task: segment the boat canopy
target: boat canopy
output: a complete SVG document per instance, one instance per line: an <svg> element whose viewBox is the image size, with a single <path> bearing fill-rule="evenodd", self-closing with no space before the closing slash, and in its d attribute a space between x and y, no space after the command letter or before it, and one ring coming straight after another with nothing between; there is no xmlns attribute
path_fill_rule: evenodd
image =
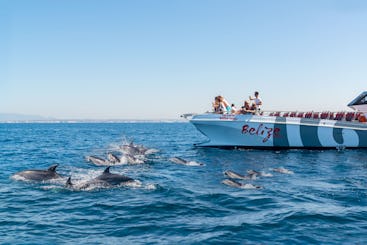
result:
<svg viewBox="0 0 367 245"><path fill-rule="evenodd" d="M365 91L358 96L351 102L347 106L355 110L362 112L367 113L367 91Z"/></svg>

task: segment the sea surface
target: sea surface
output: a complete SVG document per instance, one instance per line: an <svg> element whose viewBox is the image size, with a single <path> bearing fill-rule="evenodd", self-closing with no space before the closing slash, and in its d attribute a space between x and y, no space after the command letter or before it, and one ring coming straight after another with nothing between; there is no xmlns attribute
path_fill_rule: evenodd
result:
<svg viewBox="0 0 367 245"><path fill-rule="evenodd" d="M196 148L192 145L207 140L191 124L179 122L129 122L121 123L0 123L0 244L367 244L367 150L285 150L281 151L247 150L233 150ZM116 151L120 145L130 141L158 151L149 155L146 163L112 166L110 172L123 174L140 181L141 185L87 190L76 190L63 187L67 177L80 181L87 180L102 173L104 168L85 161L85 157L91 155L106 157L107 152ZM46 169L55 162L59 164L57 171L64 176L63 181L38 183L20 181L10 177L16 172L28 169ZM221 184L226 178L223 171L230 170L243 174L250 168L273 176L259 178L255 180L239 181L263 187L261 189L241 189ZM186 166L169 161L173 156L204 164L203 166ZM272 171L281 167L293 172L286 174Z"/></svg>

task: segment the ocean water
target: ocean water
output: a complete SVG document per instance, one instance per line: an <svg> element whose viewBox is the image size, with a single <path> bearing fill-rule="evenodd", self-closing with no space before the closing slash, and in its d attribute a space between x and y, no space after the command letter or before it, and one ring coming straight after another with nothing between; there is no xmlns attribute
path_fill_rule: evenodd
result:
<svg viewBox="0 0 367 245"><path fill-rule="evenodd" d="M0 244L7 244L300 244L367 244L367 150L328 150L324 151L300 150L268 151L256 150L230 150L197 148L192 145L206 140L190 123L88 123L12 124L0 124ZM106 153L115 149L119 145L129 140L160 151L149 156L145 164L113 166L110 172L124 174L140 181L141 185L136 186L87 190L71 190L64 187L63 183L68 176L78 180L88 179L101 173L105 168L85 162L85 156L94 155L105 157ZM15 180L11 177L14 173L27 169L45 169L55 163L59 163L58 172L65 177L61 182L30 183ZM271 174L273 176L240 182L261 186L263 189L240 189L221 184L226 178L222 172L229 170L244 174L249 168ZM185 166L168 161L172 156L206 164L202 166ZM294 174L284 174L272 171L280 166L289 170Z"/></svg>

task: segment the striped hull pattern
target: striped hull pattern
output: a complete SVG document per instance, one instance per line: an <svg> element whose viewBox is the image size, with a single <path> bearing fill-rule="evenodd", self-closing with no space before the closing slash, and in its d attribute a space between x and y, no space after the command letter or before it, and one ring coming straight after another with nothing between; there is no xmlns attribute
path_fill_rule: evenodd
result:
<svg viewBox="0 0 367 245"><path fill-rule="evenodd" d="M200 146L227 147L264 148L337 148L341 147L354 148L363 148L367 147L367 124L356 122L331 120L267 116L241 115L201 114L193 116L190 122L202 133L209 138L209 141L197 145Z"/></svg>

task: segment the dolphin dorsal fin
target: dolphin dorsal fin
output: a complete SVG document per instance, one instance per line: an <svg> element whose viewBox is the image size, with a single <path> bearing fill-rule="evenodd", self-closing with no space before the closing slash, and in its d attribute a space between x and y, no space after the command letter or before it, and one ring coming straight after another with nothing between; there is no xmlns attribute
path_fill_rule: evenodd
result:
<svg viewBox="0 0 367 245"><path fill-rule="evenodd" d="M110 166L106 168L103 173L110 173L109 169L110 171Z"/></svg>
<svg viewBox="0 0 367 245"><path fill-rule="evenodd" d="M58 164L56 164L51 166L47 169L49 170L47 171L56 172L56 168L58 167Z"/></svg>
<svg viewBox="0 0 367 245"><path fill-rule="evenodd" d="M70 176L67 181L65 185L68 186L72 186L73 185L71 181L71 176Z"/></svg>

